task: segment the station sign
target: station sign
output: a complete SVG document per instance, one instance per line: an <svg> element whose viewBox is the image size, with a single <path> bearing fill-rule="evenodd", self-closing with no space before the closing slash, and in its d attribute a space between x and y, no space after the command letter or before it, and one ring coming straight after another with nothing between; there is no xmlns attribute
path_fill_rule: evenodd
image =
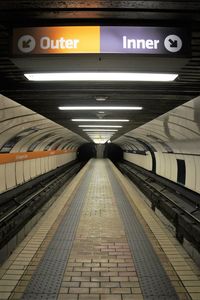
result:
<svg viewBox="0 0 200 300"><path fill-rule="evenodd" d="M37 27L17 28L13 30L13 46L12 51L13 55L68 54L75 54L92 53L96 54L111 53L117 53L153 55L186 56L190 55L190 50L191 38L188 30L182 28L164 27L147 27L125 26L63 26L61 27Z"/></svg>
<svg viewBox="0 0 200 300"><path fill-rule="evenodd" d="M159 27L124 27L113 26L109 27L101 27L101 53L120 53L147 54L166 55L183 54L187 55L190 51L190 39L189 33L181 28Z"/></svg>
<svg viewBox="0 0 200 300"><path fill-rule="evenodd" d="M85 53L100 53L100 26L67 26L65 27L42 27L20 28L14 29L13 34L13 54L21 55L28 54L50 54Z"/></svg>

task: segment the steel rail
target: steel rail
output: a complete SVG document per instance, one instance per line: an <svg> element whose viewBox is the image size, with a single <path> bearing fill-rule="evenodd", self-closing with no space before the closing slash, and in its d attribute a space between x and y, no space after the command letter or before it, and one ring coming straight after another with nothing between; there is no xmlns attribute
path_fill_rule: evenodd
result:
<svg viewBox="0 0 200 300"><path fill-rule="evenodd" d="M134 172L133 173L132 168L126 166L126 164L119 164L119 166L125 169L132 174L133 174L139 178L140 180L144 180L142 181L146 183L145 184L152 188L157 192L160 194L170 202L174 206L179 209L179 210L190 218L194 221L200 225L200 220L196 218L196 217L186 210L180 206L173 200L171 199L166 195L162 192L157 189L151 184L146 181L137 175L137 174L138 173L142 174L142 172L137 171L137 173Z"/></svg>
<svg viewBox="0 0 200 300"><path fill-rule="evenodd" d="M60 181L58 180L63 177L68 173L74 168L74 166L72 167L57 177L52 180L43 187L36 192L34 193L29 197L22 203L14 209L0 219L0 225L6 221L7 220L11 218L17 213L23 209L24 207L25 206L34 199L34 198L40 194L56 181Z"/></svg>

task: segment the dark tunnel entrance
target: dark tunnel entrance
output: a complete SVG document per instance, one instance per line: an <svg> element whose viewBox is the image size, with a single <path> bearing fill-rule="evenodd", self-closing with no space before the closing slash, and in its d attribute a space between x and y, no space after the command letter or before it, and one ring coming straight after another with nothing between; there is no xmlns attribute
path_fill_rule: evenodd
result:
<svg viewBox="0 0 200 300"><path fill-rule="evenodd" d="M114 163L118 162L119 161L123 160L123 150L118 145L111 143L106 143L105 145L104 154L104 158L108 158Z"/></svg>
<svg viewBox="0 0 200 300"><path fill-rule="evenodd" d="M87 161L92 158L108 158L113 162L115 163L119 161L123 160L123 151L118 145L110 143L105 143L107 144L103 145L104 147L102 155L99 156L97 152L99 146L93 143L87 143L83 145L82 145L78 148L77 155L78 160L81 161Z"/></svg>
<svg viewBox="0 0 200 300"><path fill-rule="evenodd" d="M96 158L96 148L94 143L88 143L81 145L78 149L77 153L77 157L79 161L87 161L92 158Z"/></svg>

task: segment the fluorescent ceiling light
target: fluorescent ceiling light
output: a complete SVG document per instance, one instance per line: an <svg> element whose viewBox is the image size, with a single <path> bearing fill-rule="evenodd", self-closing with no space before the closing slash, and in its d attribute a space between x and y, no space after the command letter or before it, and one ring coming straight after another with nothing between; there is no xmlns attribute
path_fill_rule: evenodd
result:
<svg viewBox="0 0 200 300"><path fill-rule="evenodd" d="M93 142L97 144L104 144L109 140L107 139L93 139Z"/></svg>
<svg viewBox="0 0 200 300"><path fill-rule="evenodd" d="M118 125L78 125L78 127L85 128L122 128L122 126Z"/></svg>
<svg viewBox="0 0 200 300"><path fill-rule="evenodd" d="M110 136L114 134L114 132L106 132L100 133L102 132L88 132L87 134L91 136L98 136L96 135L101 136Z"/></svg>
<svg viewBox="0 0 200 300"><path fill-rule="evenodd" d="M92 138L109 138L114 134L107 134L109 135L101 134L96 134L98 133L94 134L89 134L88 132L88 136Z"/></svg>
<svg viewBox="0 0 200 300"><path fill-rule="evenodd" d="M62 107L57 107L61 110L142 110L143 108L139 106L66 106Z"/></svg>
<svg viewBox="0 0 200 300"><path fill-rule="evenodd" d="M99 135L97 136L103 135L107 135L105 136L110 135L114 134L114 132L101 132L103 133L99 132L89 132L86 134L91 135Z"/></svg>
<svg viewBox="0 0 200 300"><path fill-rule="evenodd" d="M152 81L171 81L175 80L178 75L179 74L165 73L134 73L126 72L128 73L122 72L66 72L62 73L27 73L23 75L29 80L34 81Z"/></svg>
<svg viewBox="0 0 200 300"><path fill-rule="evenodd" d="M71 119L71 121L80 122L129 122L129 120L127 119Z"/></svg>
<svg viewBox="0 0 200 300"><path fill-rule="evenodd" d="M94 98L97 100L95 101L106 101L108 97L103 96L105 97L102 96L98 96Z"/></svg>
<svg viewBox="0 0 200 300"><path fill-rule="evenodd" d="M101 138L97 137L90 137L93 141L94 139L103 140L101 139L105 140L108 140L112 137L99 137Z"/></svg>
<svg viewBox="0 0 200 300"><path fill-rule="evenodd" d="M116 129L83 129L83 131L88 132L114 132L119 130Z"/></svg>

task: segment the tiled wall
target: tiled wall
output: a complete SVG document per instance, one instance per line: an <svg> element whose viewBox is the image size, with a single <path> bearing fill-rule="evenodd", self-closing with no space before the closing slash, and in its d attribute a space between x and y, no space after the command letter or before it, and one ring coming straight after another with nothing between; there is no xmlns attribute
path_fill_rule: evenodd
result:
<svg viewBox="0 0 200 300"><path fill-rule="evenodd" d="M188 188L199 193L200 193L200 97L197 97L148 123L131 131L123 136L115 140L114 142L121 146L124 151L124 159L142 167L148 170L152 170L153 162L153 155L155 158L156 174L183 185ZM178 164L177 160L182 160L185 165L185 182L183 183L178 181ZM123 146L128 144L129 152L131 147L134 149L138 147L138 143L141 143L141 147L146 151L146 155L139 155L133 151L131 153L127 153L127 146ZM152 148L150 152L148 147ZM179 171L184 173L182 169Z"/></svg>
<svg viewBox="0 0 200 300"><path fill-rule="evenodd" d="M38 176L46 173L50 171L75 159L76 157L76 152L72 152L70 153L62 154L41 158L32 159L4 164L0 164L0 193L4 192L28 181Z"/></svg>
<svg viewBox="0 0 200 300"><path fill-rule="evenodd" d="M80 136L40 115L2 95L0 95L0 193L4 192L28 181L40 175L52 170L73 160L76 158L76 150L79 145L85 142ZM4 162L5 153L7 154L8 158L14 154L24 155L24 153L30 153L32 147L35 156L30 159L17 159ZM55 150L54 155L47 156L45 150L49 149L47 151ZM44 156L37 157L38 152L44 151Z"/></svg>
<svg viewBox="0 0 200 300"><path fill-rule="evenodd" d="M144 168L151 171L152 169L152 160L151 156L149 152L145 155L144 155L129 153L124 152L124 159Z"/></svg>

